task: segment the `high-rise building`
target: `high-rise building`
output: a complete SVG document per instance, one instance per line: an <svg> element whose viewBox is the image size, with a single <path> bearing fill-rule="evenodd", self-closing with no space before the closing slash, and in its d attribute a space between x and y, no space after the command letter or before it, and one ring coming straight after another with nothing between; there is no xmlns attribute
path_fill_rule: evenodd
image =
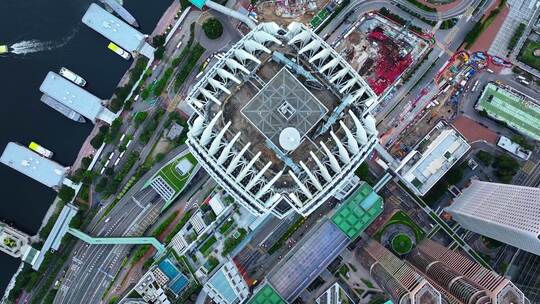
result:
<svg viewBox="0 0 540 304"><path fill-rule="evenodd" d="M479 181L472 181L471 185L446 209L463 228L538 255L540 255L540 188L511 185Z"/></svg>
<svg viewBox="0 0 540 304"><path fill-rule="evenodd" d="M349 180L378 142L375 118L369 113L379 100L367 83L347 61L320 37L303 24L294 22L285 28L273 23L261 23L234 45L210 68L206 71L187 96L187 102L195 112L190 119L187 143L198 162L238 203L254 214L260 216L270 212L281 218L292 212L307 216L349 184Z"/></svg>
<svg viewBox="0 0 540 304"><path fill-rule="evenodd" d="M411 253L407 256L407 260L427 278L443 295L449 303L484 304L492 303L495 304L520 304L527 303L524 294L510 281L494 272L483 267L478 263L455 251L447 248L431 240L427 239L416 246Z"/></svg>
<svg viewBox="0 0 540 304"><path fill-rule="evenodd" d="M360 247L359 254L361 263L369 272L372 277L381 288L389 294L393 301L397 304L407 303L408 304L437 304L441 303L441 294L430 283L411 267L388 250L378 242L372 240Z"/></svg>

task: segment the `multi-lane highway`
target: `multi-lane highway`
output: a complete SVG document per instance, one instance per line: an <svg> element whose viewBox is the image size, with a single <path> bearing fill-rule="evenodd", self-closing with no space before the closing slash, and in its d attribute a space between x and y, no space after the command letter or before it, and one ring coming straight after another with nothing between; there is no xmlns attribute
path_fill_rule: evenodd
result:
<svg viewBox="0 0 540 304"><path fill-rule="evenodd" d="M79 241L76 245L68 266L65 278L62 282L54 303L99 303L121 266L123 260L127 255L132 246L116 245L92 246ZM147 228L152 225L159 215L163 200L152 188L141 189L145 182L167 162L186 148L186 146L182 146L170 152L163 161L157 164L137 182L115 206L105 220L101 221L88 233L93 236L111 236L142 235Z"/></svg>
<svg viewBox="0 0 540 304"><path fill-rule="evenodd" d="M79 242L76 247L69 267L54 303L99 303L101 298L112 281L121 265L122 261L132 246L113 245L93 246ZM126 199L127 203L121 208L115 208L110 215L110 219L107 223L103 222L94 230L93 234L99 236L111 236L140 235L150 223L150 219L155 219L161 207L161 199L152 188L148 188L135 194L136 201L132 198Z"/></svg>

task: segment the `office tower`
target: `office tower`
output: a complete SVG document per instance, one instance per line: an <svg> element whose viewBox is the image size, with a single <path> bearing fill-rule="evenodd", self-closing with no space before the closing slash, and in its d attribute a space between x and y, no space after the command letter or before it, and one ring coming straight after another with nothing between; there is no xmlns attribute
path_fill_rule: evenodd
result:
<svg viewBox="0 0 540 304"><path fill-rule="evenodd" d="M407 260L427 278L443 295L449 303L484 304L490 303L497 304L519 304L526 303L524 295L512 282L494 272L483 267L478 263L455 251L449 249L431 240L427 239L416 246L411 253L407 256Z"/></svg>
<svg viewBox="0 0 540 304"><path fill-rule="evenodd" d="M446 209L463 228L535 254L540 255L540 188L536 188L479 181L472 181L471 185Z"/></svg>
<svg viewBox="0 0 540 304"><path fill-rule="evenodd" d="M378 242L371 240L366 244L360 246L359 254L360 262L369 272L372 277L381 288L389 294L393 301L397 304L405 303L416 304L434 304L441 303L441 295L430 283L411 267L394 255Z"/></svg>

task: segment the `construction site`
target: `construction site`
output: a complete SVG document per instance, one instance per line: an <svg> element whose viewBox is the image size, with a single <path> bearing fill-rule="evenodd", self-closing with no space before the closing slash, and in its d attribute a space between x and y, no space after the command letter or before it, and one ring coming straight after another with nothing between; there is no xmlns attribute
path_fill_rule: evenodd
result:
<svg viewBox="0 0 540 304"><path fill-rule="evenodd" d="M376 94L380 96L393 86L400 77L426 54L430 48L429 42L406 26L402 26L376 13L368 13L361 16L353 25L341 41L337 44L336 49L367 82Z"/></svg>
<svg viewBox="0 0 540 304"><path fill-rule="evenodd" d="M293 21L309 24L314 28L320 25L333 11L335 7L341 3L341 1L333 0L278 0L276 1L267 1L261 2L254 8L259 21L272 21L280 24L285 25Z"/></svg>
<svg viewBox="0 0 540 304"><path fill-rule="evenodd" d="M415 145L416 141L423 136L441 120L452 122L458 114L458 108L463 92L467 89L477 90L471 80L478 71L486 68L488 60L487 56L481 52L477 52L470 54L463 52L457 52L441 70L435 78L435 93L430 98L425 107L393 143L389 151L396 157L401 159L410 152L411 148ZM414 107L418 101L417 99L412 105Z"/></svg>

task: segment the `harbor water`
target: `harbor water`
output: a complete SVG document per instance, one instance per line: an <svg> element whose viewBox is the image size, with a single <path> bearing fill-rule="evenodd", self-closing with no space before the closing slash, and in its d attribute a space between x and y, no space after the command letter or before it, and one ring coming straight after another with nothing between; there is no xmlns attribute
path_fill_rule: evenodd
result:
<svg viewBox="0 0 540 304"><path fill-rule="evenodd" d="M108 41L97 33L84 25L79 21L92 1L86 0L57 0L53 1L41 0L2 0L0 4L0 45L7 44L13 52L0 55L0 99L1 103L0 136L0 152L10 140L26 145L32 140L55 152L53 159L66 166L71 165L75 159L82 143L88 135L93 126L89 123L81 124L68 119L40 101L39 87L49 69L57 72L63 65L88 80L87 90L103 99L108 99L112 94L118 82L127 69L131 64L107 49ZM0 193L2 200L0 207L0 219L9 223L32 236L38 231L44 216L55 196L55 192L4 165L0 165ZM125 0L123 5L137 20L143 33L150 34L155 25L172 0L155 0L151 1ZM21 261L0 252L0 297L19 265Z"/></svg>

